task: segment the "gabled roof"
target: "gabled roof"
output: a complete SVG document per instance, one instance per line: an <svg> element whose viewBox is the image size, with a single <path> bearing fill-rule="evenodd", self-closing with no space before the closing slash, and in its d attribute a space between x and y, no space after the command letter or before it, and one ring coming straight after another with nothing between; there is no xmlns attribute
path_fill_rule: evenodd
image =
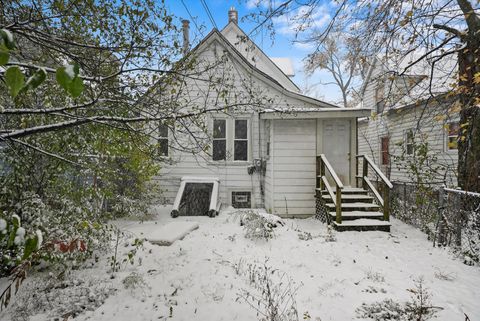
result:
<svg viewBox="0 0 480 321"><path fill-rule="evenodd" d="M362 99L362 106L367 86L373 84L376 79L381 78L392 80L387 93L387 89L384 95L392 97L385 109L400 109L435 96L442 96L450 90L450 85L456 81L457 62L455 58L450 55L445 57L431 56L424 57L424 53L420 51L416 51L404 56L390 57L375 56L373 58L363 85L360 92Z"/></svg>
<svg viewBox="0 0 480 321"><path fill-rule="evenodd" d="M275 62L263 52L261 48L257 46L237 24L233 22L229 22L221 31L221 34L236 48L238 52L248 60L253 66L276 79L284 88L292 91L301 92L297 85L293 82Z"/></svg>
<svg viewBox="0 0 480 321"><path fill-rule="evenodd" d="M265 82L282 93L283 94L288 97L323 108L341 108L335 105L307 96L303 95L298 92L292 91L286 88L276 79L270 75L251 64L249 60L237 50L237 49L221 32L214 28L210 33L187 54L182 60L188 59L192 55L205 49L214 41L218 41L231 55L233 57L247 69L252 71L252 75ZM279 71L283 75L288 79L279 68L275 66L271 60L269 60ZM279 113L279 110L275 111Z"/></svg>

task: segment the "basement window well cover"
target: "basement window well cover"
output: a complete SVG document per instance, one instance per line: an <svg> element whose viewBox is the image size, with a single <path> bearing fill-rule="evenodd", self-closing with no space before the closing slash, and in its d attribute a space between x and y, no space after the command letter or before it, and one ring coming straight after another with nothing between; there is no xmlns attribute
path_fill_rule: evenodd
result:
<svg viewBox="0 0 480 321"><path fill-rule="evenodd" d="M209 208L213 187L213 183L186 183L184 191L180 202L179 211L179 215L186 216L193 216L208 215Z"/></svg>

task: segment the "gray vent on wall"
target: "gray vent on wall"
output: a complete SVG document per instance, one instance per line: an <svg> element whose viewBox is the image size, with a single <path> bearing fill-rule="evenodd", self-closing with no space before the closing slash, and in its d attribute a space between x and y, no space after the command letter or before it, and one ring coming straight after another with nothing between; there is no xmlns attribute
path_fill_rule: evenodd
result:
<svg viewBox="0 0 480 321"><path fill-rule="evenodd" d="M235 208L251 208L251 192L247 191L233 191L232 194L232 206Z"/></svg>

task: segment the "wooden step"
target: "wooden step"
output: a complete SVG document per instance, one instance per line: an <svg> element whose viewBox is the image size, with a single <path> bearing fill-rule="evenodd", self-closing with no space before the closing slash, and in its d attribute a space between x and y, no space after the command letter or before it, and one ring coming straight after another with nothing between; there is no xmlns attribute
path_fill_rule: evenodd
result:
<svg viewBox="0 0 480 321"><path fill-rule="evenodd" d="M373 202L374 198L372 196L361 194L342 194L341 198L342 202L348 203L357 202L365 202L369 203ZM322 195L322 198L327 201L331 199L330 194L325 194L327 195Z"/></svg>
<svg viewBox="0 0 480 321"><path fill-rule="evenodd" d="M358 194L364 195L368 194L368 191L361 188L354 188L349 187L342 189L342 195L349 194L355 194L360 195ZM328 193L328 191L326 190L321 190L320 188L316 188L317 191L321 191L324 193ZM336 191L335 186L332 186L334 194Z"/></svg>
<svg viewBox="0 0 480 321"><path fill-rule="evenodd" d="M334 228L339 231L373 231L377 230L381 231L390 232L390 228L391 226L390 222L386 221L381 221L374 219L367 219L363 219L349 220L343 221L339 224L335 222L331 222Z"/></svg>
<svg viewBox="0 0 480 321"><path fill-rule="evenodd" d="M354 202L352 203L342 203L341 205L342 213L344 213L344 211L368 211L372 210L374 211L380 209L379 205L373 203L359 202ZM329 208L334 209L336 208L335 204L331 203L328 203L325 205Z"/></svg>
<svg viewBox="0 0 480 321"><path fill-rule="evenodd" d="M341 216L343 221L359 219L368 219L383 220L383 214L382 212L374 211L343 211ZM328 213L331 216L332 220L335 220L336 216L336 212L333 211Z"/></svg>

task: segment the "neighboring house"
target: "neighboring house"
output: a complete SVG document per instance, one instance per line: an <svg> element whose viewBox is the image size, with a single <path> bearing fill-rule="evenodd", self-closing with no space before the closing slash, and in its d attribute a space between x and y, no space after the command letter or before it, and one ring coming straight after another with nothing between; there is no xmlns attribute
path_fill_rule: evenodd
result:
<svg viewBox="0 0 480 321"><path fill-rule="evenodd" d="M188 124L160 125L159 138L161 153L170 160L170 164L164 164L156 180L163 190L163 200L172 204L177 195L182 177L189 176L199 180L215 178L219 180L219 199L222 204L245 208L265 208L268 212L290 217L307 217L316 213L317 157L324 153L345 186L355 186L355 157L357 146L357 118L369 115L369 110L355 108L345 109L301 94L298 88L286 74L293 74L286 59L276 59L278 65L256 46L238 26L236 12L232 9L229 13L229 23L222 31L212 30L184 59L194 59L196 66L204 66L195 77L186 77L176 83L181 89L175 89L174 94L179 106L177 113L187 110L209 110L205 115L188 121ZM209 64L216 64L216 68L203 68ZM212 89L212 78L220 81L214 81L216 87ZM193 146L194 151L189 150L183 146ZM218 107L218 112L210 110ZM167 94L171 89L164 89Z"/></svg>
<svg viewBox="0 0 480 321"><path fill-rule="evenodd" d="M449 59L437 60L434 65L428 58L403 72L407 66L416 60L417 56L411 55L395 61L378 57L373 60L366 80L361 90L362 106L371 110L371 116L358 120L358 152L369 156L377 162L392 181L405 182L419 182L418 177L423 183L440 185L457 186L457 165L458 161L457 142L459 130L459 104L447 94L449 85L456 81L456 61Z"/></svg>

